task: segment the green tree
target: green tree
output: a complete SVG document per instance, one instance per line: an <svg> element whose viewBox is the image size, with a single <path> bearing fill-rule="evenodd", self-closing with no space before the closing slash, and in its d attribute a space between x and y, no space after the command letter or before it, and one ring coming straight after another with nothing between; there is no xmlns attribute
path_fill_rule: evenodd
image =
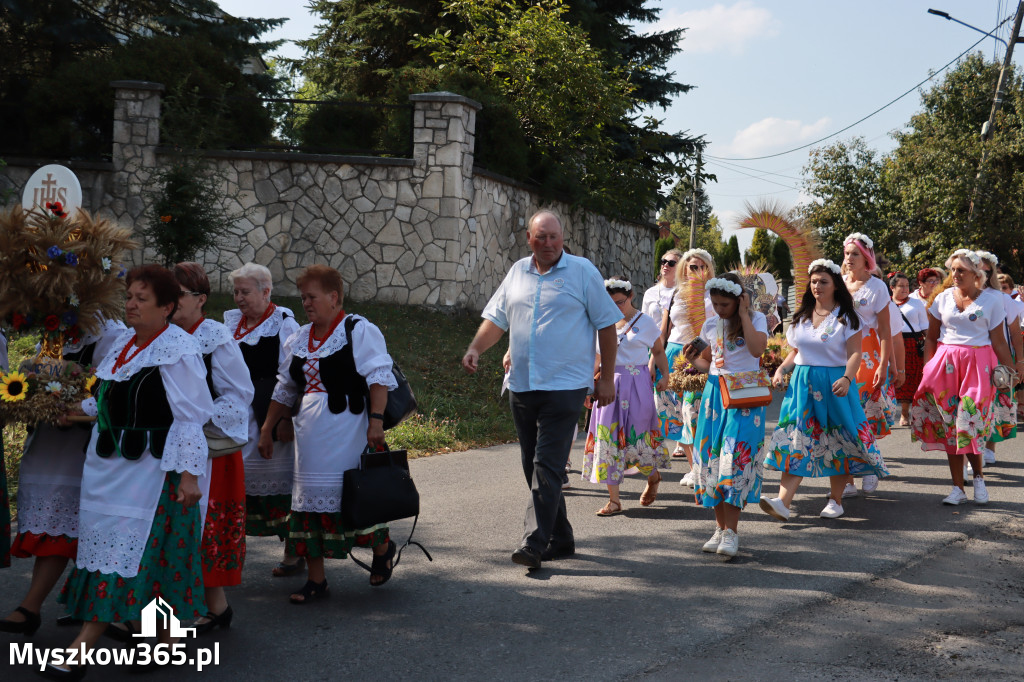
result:
<svg viewBox="0 0 1024 682"><path fill-rule="evenodd" d="M654 272L655 280L660 276L660 261L663 255L668 251L677 247L674 239L669 237L657 239L655 243Z"/></svg>
<svg viewBox="0 0 1024 682"><path fill-rule="evenodd" d="M732 235L720 253L720 257L717 261L716 272L726 272L737 267L741 264L740 250L737 235Z"/></svg>
<svg viewBox="0 0 1024 682"><path fill-rule="evenodd" d="M770 270L774 270L773 250L775 239L766 228L756 228L752 239L751 246L745 253L744 262L748 265L758 264L768 268Z"/></svg>
<svg viewBox="0 0 1024 682"><path fill-rule="evenodd" d="M789 248L785 241L780 238L775 238L772 248L771 262L773 270L781 281L789 282L793 282L793 265L792 256Z"/></svg>
<svg viewBox="0 0 1024 682"><path fill-rule="evenodd" d="M670 228L674 236L684 248L688 248L691 221L692 187L688 181L684 180L677 183L670 192L668 200L658 219L670 223ZM698 191L695 247L705 249L717 260L724 244L719 220L712 212L712 207L705 192Z"/></svg>

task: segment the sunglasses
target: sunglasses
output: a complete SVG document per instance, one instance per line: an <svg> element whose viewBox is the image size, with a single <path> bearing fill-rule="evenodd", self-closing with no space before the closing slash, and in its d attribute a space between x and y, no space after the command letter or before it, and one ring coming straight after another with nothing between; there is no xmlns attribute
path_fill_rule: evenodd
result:
<svg viewBox="0 0 1024 682"><path fill-rule="evenodd" d="M690 264L688 267L690 271L695 272L697 272L703 268L700 265L696 264Z"/></svg>
<svg viewBox="0 0 1024 682"><path fill-rule="evenodd" d="M678 262L677 260L661 259L660 262L661 266L665 266L674 267L676 266Z"/></svg>
<svg viewBox="0 0 1024 682"><path fill-rule="evenodd" d="M202 296L204 294L200 292L191 291L187 290L181 290L179 293L179 298L181 298L190 295L196 297Z"/></svg>

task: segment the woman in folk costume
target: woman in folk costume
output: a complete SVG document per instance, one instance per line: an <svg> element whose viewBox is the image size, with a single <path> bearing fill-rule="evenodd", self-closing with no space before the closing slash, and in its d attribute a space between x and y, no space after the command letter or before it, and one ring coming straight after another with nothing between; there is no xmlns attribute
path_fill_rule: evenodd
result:
<svg viewBox="0 0 1024 682"><path fill-rule="evenodd" d="M35 557L29 589L14 613L0 623L0 631L33 634L40 624L40 613L43 603L59 580L69 560L76 559L80 495L85 452L92 430L84 424L63 428L41 423L30 431L20 465L18 496L18 533L11 548L12 555L21 558ZM63 346L63 360L85 366L93 366L103 359L126 327L119 321L99 319L99 333L86 335ZM57 621L62 624L71 624L70 619L62 618Z"/></svg>
<svg viewBox="0 0 1024 682"><path fill-rule="evenodd" d="M984 278L983 261L974 251L959 248L945 263L951 274L951 287L937 294L929 308L930 324L925 344L925 368L911 410L912 439L920 441L923 451L946 451L953 487L942 503L955 506L967 502L964 486L964 459L968 461L973 471L973 492L975 504L986 504L989 498L983 475L982 449L992 430L996 390L991 381L992 372L999 362L1013 366L1003 327L1006 312L1001 292L983 286Z"/></svg>
<svg viewBox="0 0 1024 682"><path fill-rule="evenodd" d="M976 251L982 261L983 277L983 286L1001 293L1006 313L1002 326L1010 353L1015 363L1015 368L1018 373L1024 368L1019 308L1015 300L1008 294L1003 291L995 271L998 265L998 257L987 251ZM993 412L993 428L989 439L982 451L984 466L995 464L995 444L1015 438L1017 434L1017 410L1015 388L999 389L994 399Z"/></svg>
<svg viewBox="0 0 1024 682"><path fill-rule="evenodd" d="M178 308L171 321L190 333L199 343L207 373L208 391L213 399L214 411L211 423L216 435L223 435L238 443L247 443L253 395L253 385L241 352L230 331L224 324L205 318L204 307L210 293L210 283L202 266L194 262L182 262L173 267L180 288ZM204 490L202 556L203 581L208 612L194 623L198 635L218 627L229 628L233 614L223 588L240 584L245 555L245 478L241 449L230 454L212 459L209 466L208 491Z"/></svg>
<svg viewBox="0 0 1024 682"><path fill-rule="evenodd" d="M682 352L683 346L697 336L704 319L713 314L709 298L705 296L702 284L698 292L703 303L703 310L692 310L701 304L688 300L692 292L687 283L692 279L702 282L709 277L714 277L714 260L706 250L692 249L683 254L677 265L675 290L671 298L669 308L663 311L661 326L669 370L673 372L675 359ZM681 395L669 389L657 393L657 403L663 436L666 440L677 441L673 457L686 456L691 468L681 481L683 485L694 486L693 455L694 434L699 412L700 394L695 391L686 391Z"/></svg>
<svg viewBox="0 0 1024 682"><path fill-rule="evenodd" d="M294 464L294 435L291 415L282 419L273 433L274 450L270 459L261 457L258 450L259 431L266 418L279 367L285 358L284 343L300 328L292 311L271 302L272 277L269 268L253 263L247 263L229 274L237 309L226 311L224 315L225 323L238 343L252 380L255 391L249 425L249 440L242 450L245 472L246 534L253 536L277 536L283 543L287 538ZM283 559L272 571L273 577L288 577L302 570L305 562L301 558L285 553Z"/></svg>
<svg viewBox="0 0 1024 682"><path fill-rule="evenodd" d="M618 489L627 473L639 472L649 479L640 499L641 505L648 506L655 501L661 477L660 470L670 468L671 459L662 442L653 390L663 390L667 387L669 371L658 326L646 315L632 307L633 295L631 283L620 277L604 281L607 292L623 314L623 319L616 324L618 346L614 379L617 399L604 407L594 407L586 443L582 477L591 483L606 484L609 492L609 501L596 513L600 516L610 516L623 512ZM596 364L599 369L601 360L599 345ZM653 380L656 372L661 374L656 385Z"/></svg>
<svg viewBox="0 0 1024 682"><path fill-rule="evenodd" d="M886 419L886 386L891 342L891 325L888 306L891 297L884 282L871 274L876 268L875 255L872 240L864 234L853 233L844 240L844 257L843 266L846 272L844 283L852 297L853 303L860 320L862 360L855 377L861 404L876 439L884 438L891 432ZM873 492L878 486L878 477L870 473L862 478L862 488L864 492Z"/></svg>
<svg viewBox="0 0 1024 682"><path fill-rule="evenodd" d="M924 268L918 272L916 277L917 287L910 293L908 297L913 300L917 300L925 304L932 299L935 289L941 285L944 275L938 268Z"/></svg>
<svg viewBox="0 0 1024 682"><path fill-rule="evenodd" d="M173 273L159 266L149 265L133 269L128 275L125 319L130 329L122 334L97 369L96 398L83 402L83 410L98 417L87 451L82 481L77 562L59 597L71 616L85 622L71 648L92 647L111 621L139 620L144 607L159 596L181 620L205 614L200 554L202 523L198 503L202 494L199 482L207 476L208 445L202 428L215 414L199 344L190 334L168 321L177 307L180 290ZM58 668L50 664L48 671L52 676L78 678L85 672L80 668ZM157 632L161 643L174 642L167 628Z"/></svg>
<svg viewBox="0 0 1024 682"><path fill-rule="evenodd" d="M892 298L897 307L897 316L890 315L890 321L895 329L898 322L902 320L901 339L904 349L905 382L896 389L895 396L901 405L900 426L909 426L909 410L913 395L921 378L923 366L923 342L928 326L928 317L926 305L921 299L910 296L910 279L901 272L893 272L889 278L889 284L892 291ZM938 283L937 272L931 279L926 278L933 286Z"/></svg>
<svg viewBox="0 0 1024 682"><path fill-rule="evenodd" d="M384 338L377 326L357 315L346 316L343 307L343 284L339 272L326 266L318 265L308 267L296 281L309 323L298 330L286 344L287 357L279 368L278 381L260 436L259 449L264 458L273 452L272 430L298 405L294 419L296 460L287 552L306 558L309 576L304 586L289 597L293 604L305 604L329 595L324 562L325 558L344 559L355 545L373 547L370 585L379 586L390 580L396 548L385 524L368 529L345 528L341 516L341 499L344 471L356 468L366 447L384 448L383 416L388 390L398 387Z"/></svg>
<svg viewBox="0 0 1024 682"><path fill-rule="evenodd" d="M787 333L787 340L792 350L776 372L772 381L778 389L785 385L785 373L792 372L765 462L766 467L782 472L779 497L762 497L759 504L764 511L782 521L789 520L793 498L803 477L830 477L830 498L820 517L837 518L844 514L842 499L848 476L888 475L856 391L855 374L861 363L861 322L842 277L840 267L830 260L820 259L811 263L808 269L810 279Z"/></svg>
<svg viewBox="0 0 1024 682"><path fill-rule="evenodd" d="M1012 277L1004 272L997 275L1002 292L1010 297L1009 301L1011 305L1007 306L1007 317L1017 317L1021 323L1017 327L1024 335L1024 303ZM1015 401L1017 405L1018 421L1022 413L1022 405L1024 405L1024 383L1018 383L1018 388L1015 395ZM1015 356L1015 367L1020 379L1024 382L1024 348Z"/></svg>
<svg viewBox="0 0 1024 682"><path fill-rule="evenodd" d="M701 549L731 558L736 555L739 546L738 523L740 513L747 503L759 501L765 453L765 407L730 409L724 408L722 383L725 375L758 371L767 342L768 323L765 314L750 309L751 294L743 290L739 277L731 272L711 280L706 285L716 314L705 322L699 335L708 346L699 355L691 342L686 348L687 357L697 368L710 374L701 399L701 411L696 432L697 481L695 491L698 504L714 509L716 531Z"/></svg>

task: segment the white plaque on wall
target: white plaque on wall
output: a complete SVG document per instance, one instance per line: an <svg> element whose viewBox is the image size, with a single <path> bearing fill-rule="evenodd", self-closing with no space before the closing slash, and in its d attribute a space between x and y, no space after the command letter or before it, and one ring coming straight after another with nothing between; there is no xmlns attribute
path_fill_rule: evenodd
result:
<svg viewBox="0 0 1024 682"><path fill-rule="evenodd" d="M79 180L71 170L63 166L55 164L50 164L40 168L31 176L26 185L22 197L22 205L25 210L36 208L45 211L47 203L59 202L63 210L68 216L73 217L82 204L82 190Z"/></svg>

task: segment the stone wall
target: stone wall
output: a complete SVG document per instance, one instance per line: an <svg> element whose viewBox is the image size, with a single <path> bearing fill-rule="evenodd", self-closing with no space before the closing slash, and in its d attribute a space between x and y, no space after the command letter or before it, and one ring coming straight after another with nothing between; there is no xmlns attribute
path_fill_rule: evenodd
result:
<svg viewBox="0 0 1024 682"><path fill-rule="evenodd" d="M543 203L535 189L474 167L473 154L477 103L453 93L413 94L413 159L402 159L277 153L211 152L206 154L227 180L222 189L227 209L243 214L221 248L200 255L215 290L229 290L228 273L249 260L267 265L274 275L276 293L297 294L294 282L304 266L324 262L340 270L352 300L481 309L514 261L528 254L525 236L526 221ZM70 164L82 181L84 207L131 228L145 225L146 196L154 168L168 162L174 151L159 147L161 85L120 80L112 84L115 90L114 142L110 164ZM555 202L542 205L562 217L569 249L592 260L606 276L624 274L640 285L651 281L657 227L611 219ZM51 161L8 159L7 179L19 192L35 167ZM155 253L146 248L133 255L135 263L155 260Z"/></svg>

